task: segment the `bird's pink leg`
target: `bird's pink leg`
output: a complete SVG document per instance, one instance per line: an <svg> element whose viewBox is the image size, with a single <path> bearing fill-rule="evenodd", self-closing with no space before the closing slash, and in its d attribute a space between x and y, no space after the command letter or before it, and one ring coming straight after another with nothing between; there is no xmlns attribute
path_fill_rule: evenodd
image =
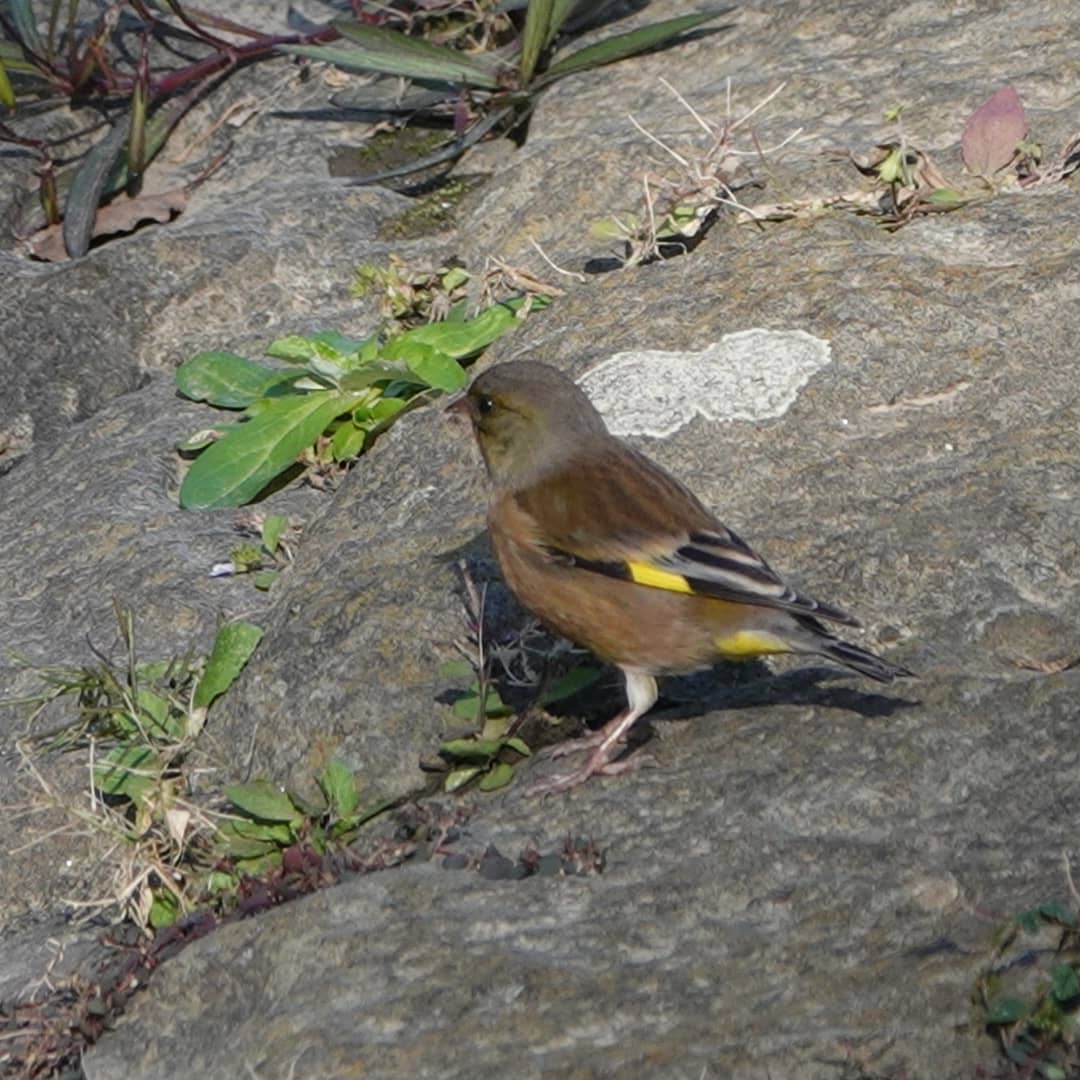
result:
<svg viewBox="0 0 1080 1080"><path fill-rule="evenodd" d="M655 704L658 694L655 678L636 669L624 669L628 706L593 735L561 744L555 757L582 749L588 749L592 751L582 766L567 774L558 774L530 786L525 793L529 797L548 795L568 790L584 782L593 775L614 775L640 767L645 762L638 754L624 761L612 761L632 725Z"/></svg>

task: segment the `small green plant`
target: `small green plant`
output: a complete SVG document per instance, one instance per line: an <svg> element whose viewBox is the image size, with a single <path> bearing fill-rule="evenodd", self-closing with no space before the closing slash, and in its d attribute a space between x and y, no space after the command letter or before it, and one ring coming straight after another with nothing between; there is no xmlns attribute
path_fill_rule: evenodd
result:
<svg viewBox="0 0 1080 1080"><path fill-rule="evenodd" d="M465 288L472 276L461 266L443 266L434 270L414 269L398 256L390 255L388 267L372 264L360 264L356 269L351 289L352 295L361 299L375 297L379 313L388 321L388 332L400 332L410 325L446 320L459 303L466 299Z"/></svg>
<svg viewBox="0 0 1080 1080"><path fill-rule="evenodd" d="M998 934L990 965L978 979L977 998L985 1025L997 1037L1007 1059L1025 1075L1049 1080L1063 1080L1080 1074L1080 920L1075 906L1052 900L1020 912Z"/></svg>
<svg viewBox="0 0 1080 1080"><path fill-rule="evenodd" d="M446 321L414 327L388 339L378 334L359 341L333 332L278 339L269 346L267 354L294 367L272 369L227 352L203 352L183 363L177 372L177 387L184 396L241 413L241 420L198 432L179 446L180 451L199 454L181 485L180 504L190 510L238 506L256 498L270 482L301 461L310 468L327 467L354 459L405 410L429 400L433 393L461 390L468 381L463 365L515 325L526 311L546 303L540 297L512 299L489 307L472 318L466 318L464 300L451 307Z"/></svg>
<svg viewBox="0 0 1080 1080"><path fill-rule="evenodd" d="M422 40L362 21L336 20L332 26L347 43L282 45L281 51L333 64L347 71L382 74L412 80L417 84L406 96L397 95L381 112L404 121L419 119L453 123L454 135L443 147L413 163L360 180L373 182L426 168L457 157L492 131L510 132L521 129L543 91L561 79L660 48L733 9L729 7L680 16L620 34L556 58L559 39L573 20L586 24L592 4L570 0L529 0L521 34L510 41L496 58ZM353 98L348 105L371 108L373 103Z"/></svg>
<svg viewBox="0 0 1080 1080"><path fill-rule="evenodd" d="M78 704L78 718L56 731L21 744L24 760L50 803L63 806L81 825L110 838L119 855L111 895L84 905L94 910L113 907L140 925L159 926L174 912L189 905L199 866L216 828L206 810L190 800L187 760L203 727L210 704L232 684L263 636L260 628L245 622L227 623L219 632L206 660L137 661L132 613L117 604L116 613L126 659L121 666L103 658L98 666L41 669L46 688L27 703L44 704L74 694ZM85 752L90 759L91 797L89 809L70 804L54 793L33 763L32 752Z"/></svg>
<svg viewBox="0 0 1080 1080"><path fill-rule="evenodd" d="M224 794L228 801L227 816L219 823L213 849L218 860L206 880L206 894L227 906L245 877L258 877L280 867L291 872L312 855L320 857L332 850L343 848L355 839L360 826L392 804L384 803L362 810L361 794L353 772L340 760L332 759L317 779L318 792L303 794L282 790L263 778L225 788Z"/></svg>
<svg viewBox="0 0 1080 1080"><path fill-rule="evenodd" d="M251 528L259 541L250 540L239 543L229 552L229 561L214 565L210 576L219 577L251 573L253 583L258 590L268 591L282 568L288 565L293 557L284 537L289 525L287 516L277 514L256 514L252 516Z"/></svg>
<svg viewBox="0 0 1080 1080"><path fill-rule="evenodd" d="M494 791L512 781L515 762L532 754L528 744L512 733L515 726L511 709L502 700L497 689L490 685L482 669L477 669L469 660L451 660L441 666L440 673L443 677L464 685L464 692L453 704L452 711L455 718L468 725L481 724L480 732L447 740L440 745L439 752L451 767L444 781L444 791L454 792L474 780L481 791Z"/></svg>

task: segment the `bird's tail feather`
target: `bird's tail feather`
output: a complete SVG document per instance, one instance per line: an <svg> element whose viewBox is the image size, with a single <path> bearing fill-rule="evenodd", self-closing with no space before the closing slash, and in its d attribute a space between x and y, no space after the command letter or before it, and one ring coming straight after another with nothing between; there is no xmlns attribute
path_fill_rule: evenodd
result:
<svg viewBox="0 0 1080 1080"><path fill-rule="evenodd" d="M876 680L883 682L889 682L898 677L912 677L914 673L865 649L840 639L832 639L819 642L819 653Z"/></svg>

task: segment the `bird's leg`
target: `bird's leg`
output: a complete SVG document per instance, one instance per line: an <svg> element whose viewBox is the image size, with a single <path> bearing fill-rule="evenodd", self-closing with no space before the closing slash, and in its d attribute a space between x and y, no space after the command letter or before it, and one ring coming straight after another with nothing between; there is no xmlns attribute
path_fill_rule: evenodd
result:
<svg viewBox="0 0 1080 1080"><path fill-rule="evenodd" d="M529 797L558 793L579 785L594 775L613 775L639 767L644 762L638 754L626 761L618 762L612 760L618 752L618 747L633 724L655 704L658 694L655 678L639 670L623 668L628 703L626 708L593 735L570 743L567 752L582 748L593 751L582 766L570 773L558 774L530 786L525 793Z"/></svg>

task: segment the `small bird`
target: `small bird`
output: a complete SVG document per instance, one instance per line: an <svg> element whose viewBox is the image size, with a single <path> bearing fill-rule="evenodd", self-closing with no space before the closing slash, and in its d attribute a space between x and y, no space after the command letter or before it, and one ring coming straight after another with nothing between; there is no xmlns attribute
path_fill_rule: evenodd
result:
<svg viewBox="0 0 1080 1080"><path fill-rule="evenodd" d="M629 728L657 702L657 675L690 672L723 660L743 660L768 654L793 653L824 656L883 683L913 672L833 635L821 620L859 627L851 614L796 592L736 534L719 522L679 480L611 433L585 393L559 369L540 362L520 361L497 365L480 374L449 410L469 415L490 479L489 534L503 577L520 602L552 630L589 649L623 672L628 706L592 736L561 744L555 755L590 750L581 767L533 786L526 794L541 795L567 790L598 774L612 775L637 766L636 757L616 761Z"/></svg>

